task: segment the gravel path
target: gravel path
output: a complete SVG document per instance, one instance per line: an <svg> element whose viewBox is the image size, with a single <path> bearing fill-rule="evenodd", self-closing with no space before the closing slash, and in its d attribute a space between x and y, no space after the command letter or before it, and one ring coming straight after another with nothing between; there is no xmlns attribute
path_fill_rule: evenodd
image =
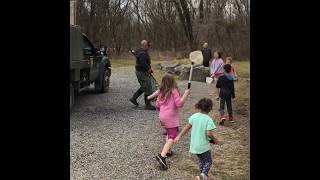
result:
<svg viewBox="0 0 320 180"><path fill-rule="evenodd" d="M128 100L139 86L136 78L133 72L133 67L123 67L112 70L111 83L109 93L101 94L94 94L91 89L76 96L76 102L70 117L70 176L72 180L85 179L137 179L141 180L146 179L189 179L194 175L198 173L197 158L188 152L189 146L189 137L184 137L173 149L176 155L166 160L170 168L166 171L161 171L158 163L154 157L161 150L166 138L162 134L164 130L160 126L157 112L134 107ZM181 125L185 124L186 120L194 111L193 106L203 95L208 94L211 88L203 83L193 82L191 96L180 113L180 119ZM179 82L181 92L186 87L187 82ZM144 107L142 95L138 101ZM190 162L191 167L180 162Z"/></svg>

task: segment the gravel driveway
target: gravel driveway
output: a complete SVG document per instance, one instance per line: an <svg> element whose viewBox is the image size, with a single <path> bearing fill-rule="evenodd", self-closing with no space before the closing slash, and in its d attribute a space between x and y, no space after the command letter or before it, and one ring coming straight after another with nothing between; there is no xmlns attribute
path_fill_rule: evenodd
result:
<svg viewBox="0 0 320 180"><path fill-rule="evenodd" d="M138 101L143 107L135 108L128 100L139 86L132 67L125 67L121 68L113 69L109 93L101 94L96 94L91 90L82 93L76 96L76 102L73 110L70 116L70 173L71 179L170 179L185 179L192 176L178 167L177 163L171 163L171 161L179 161L176 159L188 158L188 145L181 149L175 149L175 151L182 151L185 153L180 153L168 160L169 170L165 172L160 170L159 166L154 157L160 151L165 140L165 136L162 135L163 131L159 123L157 111L143 110L144 103L142 95Z"/></svg>
<svg viewBox="0 0 320 180"><path fill-rule="evenodd" d="M151 111L143 109L144 104L142 95L138 101L142 106L136 109L128 100L139 86L138 82L133 71L133 67L122 67L112 70L111 83L109 92L104 94L95 94L90 90L77 95L75 105L70 117L70 176L72 180L85 179L137 179L141 180L146 179L189 179L199 172L196 157L189 153L189 137L185 136L173 149L175 153L173 157L167 159L169 169L166 171L161 171L158 163L154 157L161 149L165 141L165 137L161 134L165 131L160 127L157 111ZM192 85L192 90L191 95L180 113L180 119L181 125L185 124L186 120L194 111L193 107L196 101L211 91L211 88L203 83L195 82ZM181 93L185 87L187 82L179 82Z"/></svg>

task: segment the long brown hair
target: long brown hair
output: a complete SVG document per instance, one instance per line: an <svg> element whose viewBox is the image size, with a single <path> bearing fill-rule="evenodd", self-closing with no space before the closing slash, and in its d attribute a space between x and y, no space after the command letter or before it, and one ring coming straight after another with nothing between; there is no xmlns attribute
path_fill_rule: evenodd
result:
<svg viewBox="0 0 320 180"><path fill-rule="evenodd" d="M216 50L213 52L218 54L218 57L219 59L222 58L222 52L218 50Z"/></svg>
<svg viewBox="0 0 320 180"><path fill-rule="evenodd" d="M176 88L178 88L177 85L177 84L173 75L169 73L166 73L163 77L161 82L160 89L160 98L162 101L165 97L165 99L171 96L172 90Z"/></svg>

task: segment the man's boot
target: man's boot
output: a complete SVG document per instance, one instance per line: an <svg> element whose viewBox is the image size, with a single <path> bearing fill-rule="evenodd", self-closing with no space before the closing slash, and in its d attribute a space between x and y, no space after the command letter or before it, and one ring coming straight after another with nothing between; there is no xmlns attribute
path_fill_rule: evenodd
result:
<svg viewBox="0 0 320 180"><path fill-rule="evenodd" d="M139 89L134 93L133 97L129 99L131 103L137 106L139 105L137 101L137 98L144 92L140 89Z"/></svg>
<svg viewBox="0 0 320 180"><path fill-rule="evenodd" d="M144 101L145 99L145 106L146 104L145 109L152 110L156 110L156 108L155 107L151 105L151 101L150 101L147 99L148 95L145 95Z"/></svg>

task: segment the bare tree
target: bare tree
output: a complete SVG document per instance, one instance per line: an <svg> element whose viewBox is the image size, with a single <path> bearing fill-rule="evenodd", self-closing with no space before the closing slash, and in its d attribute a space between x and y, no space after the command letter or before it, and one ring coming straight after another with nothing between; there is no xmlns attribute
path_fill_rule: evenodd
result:
<svg viewBox="0 0 320 180"><path fill-rule="evenodd" d="M219 49L236 58L244 58L249 57L250 43L249 45L250 23L250 7L249 0L77 0L77 14L76 23L82 26L85 33L97 44L107 44L110 46L115 47L117 55L121 55L122 52L127 52L127 48L137 47L142 39L147 39L152 42L152 49L160 52L184 52L200 48L200 44L207 40L213 49Z"/></svg>
<svg viewBox="0 0 320 180"><path fill-rule="evenodd" d="M190 51L195 49L193 33L192 28L192 23L189 9L186 0L175 0L175 5L178 12L179 16L181 22L187 38L189 42Z"/></svg>

